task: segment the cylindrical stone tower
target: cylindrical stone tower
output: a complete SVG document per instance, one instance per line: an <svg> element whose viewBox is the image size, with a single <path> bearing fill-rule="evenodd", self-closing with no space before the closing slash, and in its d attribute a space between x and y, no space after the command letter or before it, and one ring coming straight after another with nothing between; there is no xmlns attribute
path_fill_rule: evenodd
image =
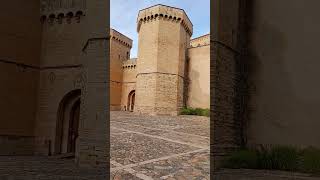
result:
<svg viewBox="0 0 320 180"><path fill-rule="evenodd" d="M185 63L187 59L187 51L192 33L192 24L184 10L172 7L161 5L156 5L146 9L140 10L137 21L137 30L139 34L139 43L138 52L137 71L136 98L136 103L135 112L154 115L177 115L183 105L184 95Z"/></svg>

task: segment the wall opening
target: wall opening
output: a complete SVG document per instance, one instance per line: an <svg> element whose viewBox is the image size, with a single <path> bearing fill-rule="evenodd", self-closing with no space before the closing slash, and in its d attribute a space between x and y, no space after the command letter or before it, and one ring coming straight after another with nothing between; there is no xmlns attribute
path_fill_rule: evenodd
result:
<svg viewBox="0 0 320 180"><path fill-rule="evenodd" d="M80 103L81 91L82 90L78 89L70 92L64 96L59 105L57 120L56 129L55 149L54 154L57 155L67 155L73 157L74 157L76 149L76 142L78 138L78 132L80 112Z"/></svg>
<svg viewBox="0 0 320 180"><path fill-rule="evenodd" d="M127 110L133 112L135 103L135 90L133 90L129 93L128 97Z"/></svg>

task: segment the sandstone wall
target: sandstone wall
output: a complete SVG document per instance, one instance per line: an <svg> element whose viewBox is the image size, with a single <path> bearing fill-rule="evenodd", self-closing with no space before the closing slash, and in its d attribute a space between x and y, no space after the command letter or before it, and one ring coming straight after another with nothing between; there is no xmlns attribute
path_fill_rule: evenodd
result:
<svg viewBox="0 0 320 180"><path fill-rule="evenodd" d="M63 68L46 70L41 72L40 79L39 97L38 112L38 117L36 123L35 134L37 138L38 143L36 148L38 154L47 154L49 151L49 144L46 143L49 141L51 142L51 147L50 151L53 153L55 152L56 134L57 130L56 128L58 117L59 106L65 96L70 92L76 89L81 89L81 85L79 83L81 80L81 69L77 67L72 68Z"/></svg>
<svg viewBox="0 0 320 180"><path fill-rule="evenodd" d="M55 149L58 114L59 105L65 95L76 89L80 89L78 82L81 80L82 54L82 50L87 40L83 30L85 26L86 17L85 16L86 11L81 8L76 8L64 9L58 6L51 6L47 4L47 8L42 11L41 21L42 25L42 41L41 62L40 81L38 99L38 113L36 122L35 135L38 141L36 153L43 154L47 154L49 151L47 142L51 142L51 147L50 151L54 153ZM62 9L64 13L60 13Z"/></svg>
<svg viewBox="0 0 320 180"><path fill-rule="evenodd" d="M190 39L192 32L192 25L183 10L165 6L157 5L143 10L139 12L138 19L139 45L138 49L139 59L137 66L138 68L136 92L136 112L152 114L177 114L179 110L183 105L183 84L186 58L187 54L187 47L189 47Z"/></svg>
<svg viewBox="0 0 320 180"><path fill-rule="evenodd" d="M131 59L123 62L123 78L122 85L121 104L121 109L124 110L124 106L128 107L128 94L136 89L136 84L137 68L136 63L137 65L137 59L135 58L136 59Z"/></svg>
<svg viewBox="0 0 320 180"><path fill-rule="evenodd" d="M0 20L2 24L0 28L0 84L1 82L0 95L1 122L0 129L0 147L8 147L1 150L0 155L15 154L31 154L30 148L33 144L33 133L36 114L37 92L39 76L40 42L40 33L41 29L39 19L40 15L39 10L40 6L39 1L35 0L29 1L17 0L2 2L0 9Z"/></svg>
<svg viewBox="0 0 320 180"><path fill-rule="evenodd" d="M110 34L111 38L110 45L110 110L120 110L122 106L123 108L121 101L122 101L121 97L122 93L123 69L123 62L129 59L130 57L130 50L132 46L132 40L123 35L115 30L111 29Z"/></svg>
<svg viewBox="0 0 320 180"><path fill-rule="evenodd" d="M240 147L242 140L241 119L239 115L241 108L237 102L238 96L237 85L239 82L239 71L237 67L240 62L239 57L239 41L238 37L241 37L240 24L240 19L242 3L242 0L214 0L211 4L211 11L213 19L211 29L211 48L210 52L212 57L210 65L211 77L210 83L211 91L211 119L212 119L210 127L214 128L210 138L212 139L210 147L214 164L212 164L213 168L219 168L222 158L239 147Z"/></svg>
<svg viewBox="0 0 320 180"><path fill-rule="evenodd" d="M210 45L204 45L202 46L190 48L188 49L189 67L188 66L189 70L188 76L190 80L189 82L188 95L188 100L187 105L188 107L199 108L210 108Z"/></svg>
<svg viewBox="0 0 320 180"><path fill-rule="evenodd" d="M87 12L87 16L85 32L84 36L88 38L86 45L83 49L83 76L81 92L80 118L79 127L79 136L76 144L76 162L82 167L98 169L106 178L109 174L109 162L110 156L108 138L110 131L109 123L107 120L109 116L109 97L108 95L110 74L108 73L110 58L108 55L110 49L109 28L108 30L109 22L108 14L106 13L110 6L109 2L105 0L91 0L86 2Z"/></svg>
<svg viewBox="0 0 320 180"><path fill-rule="evenodd" d="M210 45L210 34L208 34L192 39L190 42L190 47L195 47L207 45Z"/></svg>
<svg viewBox="0 0 320 180"><path fill-rule="evenodd" d="M252 111L248 125L248 142L250 145L255 144L291 144L301 146L307 146L311 145L320 147L319 139L320 135L318 128L320 124L318 111L320 103L320 86L317 82L320 75L319 67L320 63L319 60L320 56L318 47L320 26L318 22L320 1L314 0L303 1L296 0L270 1L256 0L252 2L250 29L249 33L250 43L251 82L252 90L251 102L250 107Z"/></svg>

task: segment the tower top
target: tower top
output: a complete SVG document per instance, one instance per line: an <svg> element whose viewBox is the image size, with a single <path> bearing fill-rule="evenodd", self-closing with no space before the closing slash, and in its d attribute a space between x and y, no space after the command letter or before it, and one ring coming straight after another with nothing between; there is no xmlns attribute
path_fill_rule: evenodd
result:
<svg viewBox="0 0 320 180"><path fill-rule="evenodd" d="M116 40L126 46L130 48L132 47L132 40L126 36L119 32L114 29L110 28L110 38Z"/></svg>
<svg viewBox="0 0 320 180"><path fill-rule="evenodd" d="M178 8L159 4L140 10L138 14L137 23L137 31L139 32L141 24L144 22L148 21L153 19L162 18L175 21L180 21L190 35L191 36L193 32L193 25L189 18L183 9Z"/></svg>

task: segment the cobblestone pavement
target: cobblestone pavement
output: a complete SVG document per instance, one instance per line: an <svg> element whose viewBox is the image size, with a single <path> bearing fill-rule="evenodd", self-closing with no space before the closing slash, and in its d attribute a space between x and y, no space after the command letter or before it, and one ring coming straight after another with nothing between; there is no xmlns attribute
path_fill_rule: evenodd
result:
<svg viewBox="0 0 320 180"><path fill-rule="evenodd" d="M0 156L0 180L94 180L104 180L108 177L106 172L101 170L95 169L86 169L78 168L75 163L73 159L62 159L54 157L25 156Z"/></svg>
<svg viewBox="0 0 320 180"><path fill-rule="evenodd" d="M205 117L189 116L180 116L176 117L162 116L140 116L127 112L111 112L111 172L110 179L119 180L130 180L141 179L145 180L154 179L176 179L180 180L187 179L209 179L209 172L210 168L209 161L209 119ZM106 173L99 170L78 169L73 159L57 159L57 157L8 156L0 156L0 180L93 180L108 179Z"/></svg>
<svg viewBox="0 0 320 180"><path fill-rule="evenodd" d="M122 179L144 179L142 180L157 179L209 179L210 166L209 161L209 118L196 116L146 116L138 115L128 112L111 112L111 179L119 180Z"/></svg>

